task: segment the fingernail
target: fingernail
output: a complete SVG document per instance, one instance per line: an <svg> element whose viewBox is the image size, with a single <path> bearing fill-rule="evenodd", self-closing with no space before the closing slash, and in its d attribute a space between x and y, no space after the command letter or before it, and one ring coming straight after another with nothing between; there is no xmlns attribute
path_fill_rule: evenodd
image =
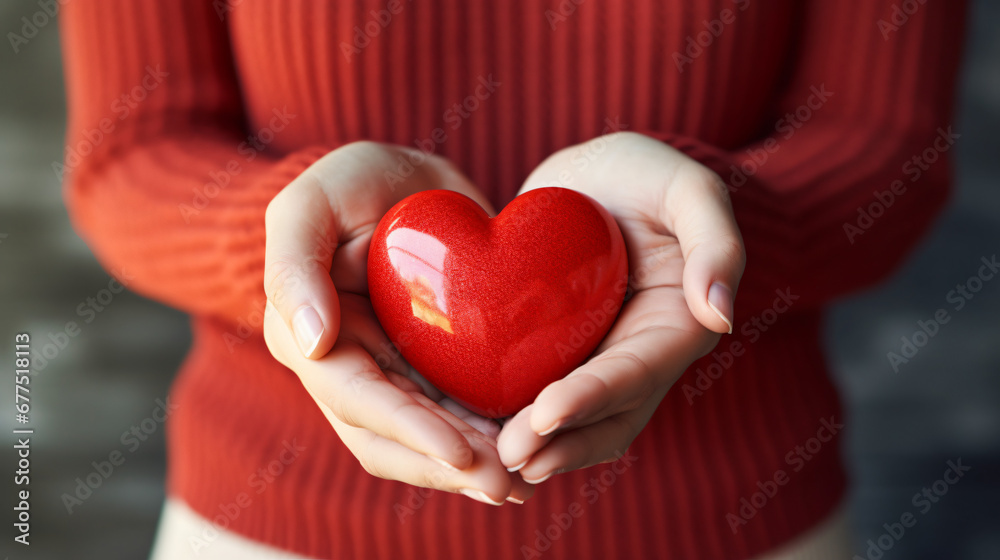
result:
<svg viewBox="0 0 1000 560"><path fill-rule="evenodd" d="M459 471L459 469L444 460L434 456L428 455L429 458L437 463L446 469L452 471Z"/></svg>
<svg viewBox="0 0 1000 560"><path fill-rule="evenodd" d="M712 284L708 293L707 303L710 307L728 326L728 333L732 335L733 329L733 316L734 308L732 291L723 284L717 282Z"/></svg>
<svg viewBox="0 0 1000 560"><path fill-rule="evenodd" d="M490 498L483 492L478 490L466 489L462 489L460 492L464 495L470 498L480 502L485 503L490 505L499 506L503 505L503 502L499 502L495 501Z"/></svg>
<svg viewBox="0 0 1000 560"><path fill-rule="evenodd" d="M540 436L545 436L550 434L556 430L563 424L561 420L555 423L547 429L537 433Z"/></svg>
<svg viewBox="0 0 1000 560"><path fill-rule="evenodd" d="M538 433L539 436L545 436L550 434L559 429L573 425L582 418L578 415L573 415L568 418L564 418L557 421L550 427Z"/></svg>
<svg viewBox="0 0 1000 560"><path fill-rule="evenodd" d="M298 345L303 354L308 357L314 352L325 329L322 322L317 312L310 306L304 306L297 311L293 317L292 324L294 334Z"/></svg>
<svg viewBox="0 0 1000 560"><path fill-rule="evenodd" d="M518 465L513 467L507 468L508 473L509 472L515 472L519 470L525 466L530 459L526 460Z"/></svg>
<svg viewBox="0 0 1000 560"><path fill-rule="evenodd" d="M524 481L530 484L535 485L539 484L547 480L554 475L563 472L560 470L549 472L549 473L540 478L534 480L524 479Z"/></svg>
<svg viewBox="0 0 1000 560"><path fill-rule="evenodd" d="M506 501L516 504L521 505L525 502L512 497L508 497L507 496Z"/></svg>

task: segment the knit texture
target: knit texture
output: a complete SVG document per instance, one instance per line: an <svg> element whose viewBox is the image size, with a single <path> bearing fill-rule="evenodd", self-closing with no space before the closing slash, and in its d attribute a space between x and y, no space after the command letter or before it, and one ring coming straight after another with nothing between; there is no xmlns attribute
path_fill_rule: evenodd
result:
<svg viewBox="0 0 1000 560"><path fill-rule="evenodd" d="M843 422L835 388L828 380L819 338L822 311L828 301L886 277L907 253L946 201L949 171L947 137L962 36L964 2L901 2L895 0L73 0L61 13L70 120L67 139L66 198L75 226L108 270L132 278L128 288L192 314L194 345L171 393L178 406L168 425L169 493L244 536L315 558L747 558L782 545L831 513L844 495L839 436L817 445L824 425ZM330 149L364 138L433 149L456 162L502 208L531 170L553 151L619 129L636 130L671 144L717 171L729 184L747 249L748 267L736 300L736 329L679 380L623 461L550 478L525 505L498 507L369 477L338 439L297 379L269 356L261 332L264 218L267 202L300 172ZM777 492L749 512L760 486L781 471L788 476Z"/></svg>

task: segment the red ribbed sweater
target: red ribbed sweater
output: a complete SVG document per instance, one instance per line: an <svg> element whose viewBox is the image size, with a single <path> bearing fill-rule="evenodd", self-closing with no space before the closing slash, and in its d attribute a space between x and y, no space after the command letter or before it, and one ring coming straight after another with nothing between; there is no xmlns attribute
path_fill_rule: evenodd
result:
<svg viewBox="0 0 1000 560"><path fill-rule="evenodd" d="M195 343L171 393L178 406L169 423L169 493L240 534L303 554L331 558L746 558L782 544L826 517L843 497L845 482L836 438L828 442L823 424L842 421L837 394L827 377L820 342L821 311L829 300L885 277L917 241L946 200L949 170L946 151L925 152L949 126L964 14L962 2L747 0L525 1L241 0L196 1L76 0L64 6L61 21L70 107L66 190L72 220L108 269L132 277L129 288L192 314ZM535 166L553 151L604 133L609 122L662 139L718 171L734 187L732 199L748 250L748 268L737 297L736 331L680 379L632 447L630 465L605 465L552 478L523 506L488 507L460 496L425 491L368 476L338 439L295 376L270 357L260 335L265 206L293 177L329 150L358 139L429 145L453 160L501 207ZM744 503L781 470L788 481L751 516ZM448 138L428 141L439 127ZM788 307L775 291L791 293Z"/></svg>

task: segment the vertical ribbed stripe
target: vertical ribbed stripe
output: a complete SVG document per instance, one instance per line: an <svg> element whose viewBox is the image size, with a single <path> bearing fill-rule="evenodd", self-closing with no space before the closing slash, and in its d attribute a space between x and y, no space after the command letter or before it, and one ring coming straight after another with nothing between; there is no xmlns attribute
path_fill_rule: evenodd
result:
<svg viewBox="0 0 1000 560"><path fill-rule="evenodd" d="M503 95L498 96L497 117L502 124L497 128L498 138L497 166L505 170L490 181L499 182L487 190L495 206L501 206L513 197L530 171L526 156L528 131L524 103L528 86L521 66L524 55L524 37L507 31L519 24L520 11L515 1L500 6L493 15L496 19L495 31L498 67L498 78L506 89Z"/></svg>
<svg viewBox="0 0 1000 560"><path fill-rule="evenodd" d="M479 77L486 79L488 75L496 73L495 64L488 54L491 46L486 43L487 38L485 28L492 25L486 6L479 2L466 2L462 26L468 30L465 46L467 53L465 58L467 65L463 71L466 94L476 99L477 107L463 126L466 130L469 141L468 168L477 170L473 180L478 184L488 181L497 181L496 177L489 177L490 161L496 158L492 152L494 141L490 126L491 120L490 115L496 113L497 98L509 95L508 91L502 88L492 94L486 94L482 100L475 93L480 86Z"/></svg>
<svg viewBox="0 0 1000 560"><path fill-rule="evenodd" d="M317 109L322 115L316 131L319 137L329 139L338 143L343 141L341 135L344 128L343 107L337 86L337 75L335 71L335 61L344 60L339 45L331 31L337 28L334 7L325 2L309 4L307 19L315 19L324 31L310 34L310 52L323 53L322 56L304 56L313 74L314 94L317 100Z"/></svg>
<svg viewBox="0 0 1000 560"><path fill-rule="evenodd" d="M557 146L565 146L572 143L572 131L574 124L580 117L576 102L579 96L573 74L578 63L575 59L583 56L575 32L581 25L580 11L584 9L581 5L574 13L568 21L558 22L554 30L541 13L534 17L539 21L538 30L541 39L539 47L533 54L537 60L544 87L527 97L536 107L538 96L545 96L554 110L549 118L545 119L542 127L546 132L543 145L546 152ZM554 65L550 61L560 61Z"/></svg>
<svg viewBox="0 0 1000 560"><path fill-rule="evenodd" d="M75 146L106 116L116 127L73 172L66 187L72 219L106 265L136 274L133 290L195 314L195 346L170 396L180 407L168 424L169 491L209 518L244 491L253 499L229 529L304 555L327 558L520 558L575 501L584 511L540 556L544 558L746 558L772 549L820 522L842 498L845 483L836 442L826 446L734 536L725 519L780 469L789 469L784 455L814 435L822 418L841 418L839 400L825 372L818 339L821 307L831 298L884 277L929 223L947 194L947 162L939 162L852 246L840 226L898 177L901 163L932 143L937 127L948 127L962 14L955 4L927 3L886 40L874 23L889 16L893 0L864 0L752 3L680 73L671 58L734 2L726 0L637 0L626 7L609 0L585 0L552 29L544 14L573 4L559 0L491 2L403 0L401 11L348 61L340 48L389 4L385 0L243 1L221 20L210 2L141 2L129 0L74 0L61 14L69 105L68 146ZM678 382L631 448L639 460L591 505L580 491L611 465L560 475L541 485L527 505L495 508L436 491L401 525L392 505L407 503L409 487L368 477L339 440L293 374L275 363L257 331L229 352L224 338L261 307L264 211L271 198L315 160L349 140L370 139L409 145L441 126L449 139L435 148L474 180L500 208L535 166L553 151L600 134L605 118L618 116L632 129L669 142L727 178L772 136L781 146L732 197L750 257L737 301L737 325L771 306L776 290L789 286L801 299L752 345L738 332L722 341L743 340L747 352L691 404L680 389L713 359L698 361ZM790 140L774 134L774 123L803 104L821 83L835 94ZM236 147L286 105L297 118L250 162ZM170 75L121 121L110 104L141 84L148 64ZM190 220L178 212L232 159L242 170ZM308 448L258 495L249 477L276 459L292 439ZM503 84L454 130L444 116L491 75Z"/></svg>
<svg viewBox="0 0 1000 560"><path fill-rule="evenodd" d="M304 87L294 88L291 98L299 101L289 107L289 111L298 114L308 111L316 111L321 126L310 127L309 142L328 135L321 133L332 122L331 109L333 105L330 100L321 98L319 83L321 71L316 62L327 57L313 57L312 53L319 52L318 38L322 34L310 33L295 33L302 39L294 41L276 40L271 48L283 51L285 55L284 65L289 73L288 87L292 87L295 82L291 77L298 76L302 78ZM287 10L288 26L281 28L268 28L267 33L277 35L275 39L283 39L282 35L286 33L294 33L319 15L313 13L315 9L305 2L296 0L286 3L272 4L272 9ZM267 126L267 122L258 122L251 131ZM272 12L271 17L276 17Z"/></svg>

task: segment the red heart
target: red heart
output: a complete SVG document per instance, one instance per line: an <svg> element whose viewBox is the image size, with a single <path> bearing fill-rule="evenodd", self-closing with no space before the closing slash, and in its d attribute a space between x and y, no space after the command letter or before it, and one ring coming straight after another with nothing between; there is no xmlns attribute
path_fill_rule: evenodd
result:
<svg viewBox="0 0 1000 560"><path fill-rule="evenodd" d="M609 330L621 306L627 287L627 254L622 236L612 216L592 198L568 189L552 187L533 190L517 197L495 218L491 218L474 200L446 189L420 192L399 202L380 221L372 239L368 262L370 301L383 328L407 361L431 383L471 410L489 417L506 417L529 405L546 385L567 375L590 355Z"/></svg>

